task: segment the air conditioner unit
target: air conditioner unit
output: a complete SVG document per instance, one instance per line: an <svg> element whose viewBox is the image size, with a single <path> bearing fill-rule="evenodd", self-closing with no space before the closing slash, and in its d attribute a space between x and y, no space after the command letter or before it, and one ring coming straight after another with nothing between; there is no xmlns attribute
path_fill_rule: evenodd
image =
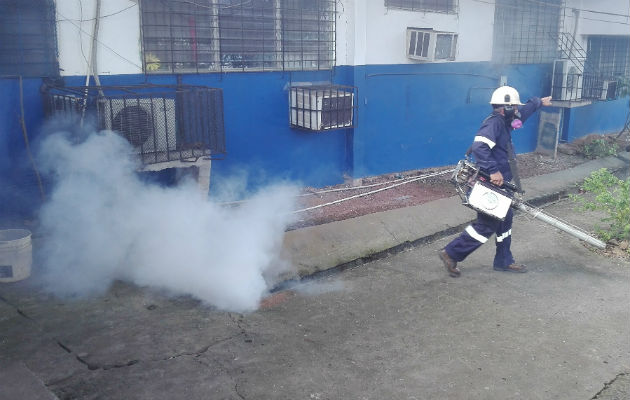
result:
<svg viewBox="0 0 630 400"><path fill-rule="evenodd" d="M84 107L85 99L77 96L55 94L49 97L49 108L48 112L55 115L64 114L69 115L80 114Z"/></svg>
<svg viewBox="0 0 630 400"><path fill-rule="evenodd" d="M553 64L552 87L552 99L566 101L577 100L581 99L582 95L583 74L581 68L571 60L567 59L563 59L561 60L554 60Z"/></svg>
<svg viewBox="0 0 630 400"><path fill-rule="evenodd" d="M353 123L354 93L333 88L319 89L307 87L292 87L290 91L290 125L306 129L317 131L352 127Z"/></svg>
<svg viewBox="0 0 630 400"><path fill-rule="evenodd" d="M431 29L407 28L406 43L406 53L408 58L416 60L427 61L451 61L455 60L457 45L457 40L458 36L456 33L448 32L435 31Z"/></svg>
<svg viewBox="0 0 630 400"><path fill-rule="evenodd" d="M602 100L606 100L615 99L616 95L617 81L613 80L605 80L604 82L603 80L603 85L602 92L600 98Z"/></svg>
<svg viewBox="0 0 630 400"><path fill-rule="evenodd" d="M160 159L168 160L168 152L177 149L175 109L175 99L159 97L153 98L103 98L99 99L98 111L101 128L118 132L132 144L136 154L164 153Z"/></svg>

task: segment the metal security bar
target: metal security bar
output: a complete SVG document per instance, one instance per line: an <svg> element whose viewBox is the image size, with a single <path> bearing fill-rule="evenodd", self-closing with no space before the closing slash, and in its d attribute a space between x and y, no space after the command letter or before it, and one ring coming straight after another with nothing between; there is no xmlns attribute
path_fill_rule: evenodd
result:
<svg viewBox="0 0 630 400"><path fill-rule="evenodd" d="M604 100L617 98L618 95L617 90L622 80L627 79L630 75L630 37L589 36L587 44L586 59L585 65L586 71L584 81L583 98L596 99Z"/></svg>
<svg viewBox="0 0 630 400"><path fill-rule="evenodd" d="M563 0L542 0L522 2L517 2L510 0L496 0L495 13L493 57L494 62L508 64L526 64L549 63L557 58L558 41L557 37L560 30L560 18L563 7Z"/></svg>
<svg viewBox="0 0 630 400"><path fill-rule="evenodd" d="M66 118L71 124L88 117L94 120L98 129L114 131L127 139L132 146L134 152L144 165L172 161L193 161L199 158L225 153L225 135L224 130L222 89L183 85L174 86L142 85L144 86L78 87L48 87L44 93L45 115Z"/></svg>
<svg viewBox="0 0 630 400"><path fill-rule="evenodd" d="M443 13L457 13L457 0L385 0L385 7L387 8L400 9L414 11L423 11Z"/></svg>
<svg viewBox="0 0 630 400"><path fill-rule="evenodd" d="M57 76L59 72L57 57L56 27L54 2L50 0L2 0L0 4L0 75L18 75L26 77Z"/></svg>
<svg viewBox="0 0 630 400"><path fill-rule="evenodd" d="M347 128L353 128L357 105L357 87L334 85L316 85L312 86L294 86L289 89L289 121L291 127L313 131L322 131Z"/></svg>
<svg viewBox="0 0 630 400"><path fill-rule="evenodd" d="M144 68L147 73L173 72L192 73L224 71L273 70L319 70L332 68L335 63L335 32L336 0L185 0L155 1L143 0L141 4Z"/></svg>

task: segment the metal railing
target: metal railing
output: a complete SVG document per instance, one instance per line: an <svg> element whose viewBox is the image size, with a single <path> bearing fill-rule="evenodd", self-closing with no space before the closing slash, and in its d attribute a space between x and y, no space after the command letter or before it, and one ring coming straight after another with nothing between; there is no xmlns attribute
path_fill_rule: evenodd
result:
<svg viewBox="0 0 630 400"><path fill-rule="evenodd" d="M201 157L213 157L225 153L225 138L223 114L223 98L221 89L199 86L179 85L175 86L146 84L133 86L48 87L44 91L45 112L47 116L65 118L67 122L74 124L81 123L87 119L92 120L97 129L114 131L127 139L141 162L145 165L173 161L193 161Z"/></svg>

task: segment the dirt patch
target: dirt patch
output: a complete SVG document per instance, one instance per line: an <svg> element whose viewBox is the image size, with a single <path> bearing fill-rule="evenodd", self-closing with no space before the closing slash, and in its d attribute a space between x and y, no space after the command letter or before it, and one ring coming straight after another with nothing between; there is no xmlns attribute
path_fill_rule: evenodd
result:
<svg viewBox="0 0 630 400"><path fill-rule="evenodd" d="M303 209L329 204L322 207L298 213L298 220L291 225L289 229L294 229L352 218L372 213L417 205L438 199L456 195L455 189L450 180L454 164L437 168L432 168L378 176L360 179L351 184L344 184L320 188L305 188L298 202L298 208ZM525 153L517 156L520 178L526 178L550 173L570 168L590 160L579 153L571 154L558 153L556 158L535 153Z"/></svg>
<svg viewBox="0 0 630 400"><path fill-rule="evenodd" d="M320 188L304 188L297 204L300 210L321 206L321 207L297 213L297 219L288 229L294 229L352 218L372 213L417 205L438 199L456 195L455 188L449 181L454 165L382 175L360 179L350 183ZM519 174L522 179L568 169L591 160L593 155L584 149L592 142L604 140L609 144L615 144L618 151L624 151L630 145L630 132L625 134L597 135L588 135L573 142L560 144L556 158L534 152L517 155Z"/></svg>

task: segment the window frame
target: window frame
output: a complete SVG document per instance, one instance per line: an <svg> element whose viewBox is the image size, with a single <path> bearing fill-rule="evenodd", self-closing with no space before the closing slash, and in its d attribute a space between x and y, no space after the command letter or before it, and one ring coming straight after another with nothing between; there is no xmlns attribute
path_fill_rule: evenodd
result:
<svg viewBox="0 0 630 400"><path fill-rule="evenodd" d="M407 58L414 60L428 62L450 62L456 60L457 50L458 34L454 32L441 31L425 28L408 27L406 34L406 46ZM437 57L438 51L438 39L441 37L450 37L448 53L447 57ZM420 49L421 53L418 55L418 45L422 43ZM421 34L421 40L418 39Z"/></svg>
<svg viewBox="0 0 630 400"><path fill-rule="evenodd" d="M243 3L239 2L240 8L231 17L221 15L220 3L238 0L202 0L161 2L162 10L156 8L149 10L144 1L140 2L140 24L143 70L145 74L176 73L186 74L223 72L270 71L331 70L336 64L336 0L253 0L258 4L272 3L271 9L243 7ZM161 27L170 31L162 36L154 34L159 29L156 22L147 23L148 16L153 14L153 18L163 18L171 3L183 8L188 7L188 14L184 13L183 16L195 17L194 9L202 8L211 10L205 16L208 24L202 27L208 34L203 37L209 49L205 54L210 54L203 65L193 59L188 67L182 67L178 64L188 62L181 57L188 50L181 50L180 57L173 57L175 40L180 40L183 46L197 43L191 36L177 37L173 35L173 28L182 28L173 23L173 15ZM162 67L158 56L156 61L147 58L151 52L157 52L161 55L171 53L170 57L165 57L166 68ZM318 6L305 12L298 6L304 1ZM169 42L160 49L155 46L148 46L151 40ZM253 21L264 28L258 30L251 30L248 21ZM195 24L205 24L204 20L195 20ZM258 41L257 45L246 41ZM265 14L265 10L270 11L274 14ZM194 50L189 53L196 56ZM229 33L232 37L227 39ZM260 15L254 14L261 11Z"/></svg>
<svg viewBox="0 0 630 400"><path fill-rule="evenodd" d="M630 75L630 36L624 35L588 35L586 39L586 58L584 66L583 98L616 98L619 96L615 93L608 93L606 86L610 87L608 82L612 82L615 87L615 91L620 80Z"/></svg>
<svg viewBox="0 0 630 400"><path fill-rule="evenodd" d="M459 0L384 0L385 9L394 9L417 12L425 12L451 14L457 14L458 12ZM446 3L444 8L439 8L436 6L440 3Z"/></svg>
<svg viewBox="0 0 630 400"><path fill-rule="evenodd" d="M493 62L505 64L533 64L550 63L557 58L557 52L558 44L557 37L561 27L562 5L563 0L538 0L534 2L513 2L509 0L495 0L495 7L492 58ZM503 30L496 29L503 26Z"/></svg>

